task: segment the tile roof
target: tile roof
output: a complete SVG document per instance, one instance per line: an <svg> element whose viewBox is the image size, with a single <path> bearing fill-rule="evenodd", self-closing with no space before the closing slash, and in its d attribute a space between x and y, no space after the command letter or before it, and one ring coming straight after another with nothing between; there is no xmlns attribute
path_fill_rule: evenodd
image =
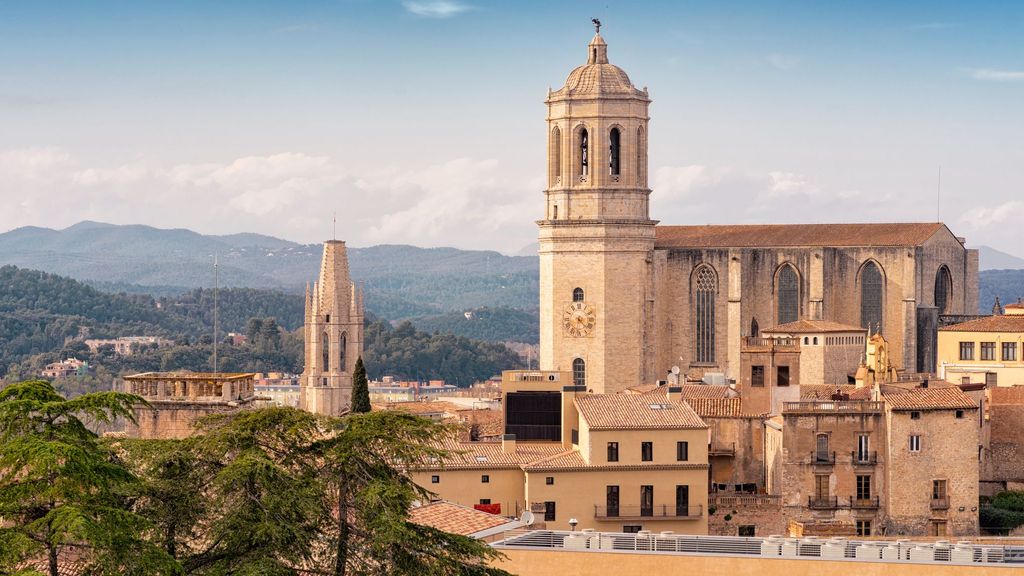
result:
<svg viewBox="0 0 1024 576"><path fill-rule="evenodd" d="M940 388L918 388L896 393L883 394L884 399L893 411L919 410L966 409L978 408L977 403L957 386Z"/></svg>
<svg viewBox="0 0 1024 576"><path fill-rule="evenodd" d="M848 394L851 400L871 400L871 389L868 387L858 387L854 385L800 385L800 400L807 401L831 400L833 395L838 390L843 394Z"/></svg>
<svg viewBox="0 0 1024 576"><path fill-rule="evenodd" d="M1019 386L999 387L993 387L990 391L992 404L1007 405L1024 405L1024 386L1018 385Z"/></svg>
<svg viewBox="0 0 1024 576"><path fill-rule="evenodd" d="M783 324L774 327L762 329L762 333L819 333L842 332L854 332L865 333L865 329L860 327L823 320L808 320L802 319L796 321Z"/></svg>
<svg viewBox="0 0 1024 576"><path fill-rule="evenodd" d="M656 248L781 247L853 247L920 246L945 226L940 223L863 223L859 224L824 224L663 226L656 226Z"/></svg>
<svg viewBox="0 0 1024 576"><path fill-rule="evenodd" d="M683 399L698 398L728 398L731 394L735 394L734 390L727 386L721 385L699 384L679 385L680 391L680 397ZM675 388L677 386L657 386L643 393L644 396L665 398L670 387Z"/></svg>
<svg viewBox="0 0 1024 576"><path fill-rule="evenodd" d="M581 416L592 430L651 429L677 429L706 428L707 426L693 410L690 406L682 402L655 401L648 395L606 394L582 394L575 397L574 402Z"/></svg>
<svg viewBox="0 0 1024 576"><path fill-rule="evenodd" d="M549 443L517 442L515 451L506 453L502 449L502 443L491 441L465 442L451 438L442 444L443 448L451 452L450 456L442 463L421 467L426 469L514 469L538 460L556 455L564 451L561 443Z"/></svg>
<svg viewBox="0 0 1024 576"><path fill-rule="evenodd" d="M747 413L743 412L742 399L738 397L734 398L689 398L685 400L701 418L759 418L767 416L767 413L761 414Z"/></svg>
<svg viewBox="0 0 1024 576"><path fill-rule="evenodd" d="M414 414L428 414L449 413L453 414L457 412L459 408L455 404L444 401L411 401L407 402L399 402L387 403L382 407L386 410L404 411Z"/></svg>
<svg viewBox="0 0 1024 576"><path fill-rule="evenodd" d="M507 518L445 501L436 501L417 507L412 508L409 513L409 520L416 524L430 527L447 532L467 536L506 524L510 522Z"/></svg>
<svg viewBox="0 0 1024 576"><path fill-rule="evenodd" d="M1024 315L1008 315L990 316L968 321L939 328L939 331L956 332L1024 332Z"/></svg>
<svg viewBox="0 0 1024 576"><path fill-rule="evenodd" d="M571 469L587 468L587 465L578 449L571 449L546 458L541 459L524 466L524 469L528 471L541 470Z"/></svg>

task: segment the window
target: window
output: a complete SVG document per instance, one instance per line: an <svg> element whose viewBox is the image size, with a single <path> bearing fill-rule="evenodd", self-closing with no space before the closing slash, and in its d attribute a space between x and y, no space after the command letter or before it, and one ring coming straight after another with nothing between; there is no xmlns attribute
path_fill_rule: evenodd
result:
<svg viewBox="0 0 1024 576"><path fill-rule="evenodd" d="M585 361L580 358L574 359L572 364L573 370L573 382L574 386L578 386L585 387L586 383L586 372Z"/></svg>
<svg viewBox="0 0 1024 576"><path fill-rule="evenodd" d="M755 317L751 320L750 337L759 337L759 325Z"/></svg>
<svg viewBox="0 0 1024 576"><path fill-rule="evenodd" d="M653 461L653 442L642 442L641 449L641 457L642 461Z"/></svg>
<svg viewBox="0 0 1024 576"><path fill-rule="evenodd" d="M440 479L438 475L435 475L431 476L431 483L434 484L438 484L440 481Z"/></svg>
<svg viewBox="0 0 1024 576"><path fill-rule="evenodd" d="M921 412L919 411L912 411L911 410L910 415L911 420L919 420L921 417Z"/></svg>
<svg viewBox="0 0 1024 576"><path fill-rule="evenodd" d="M777 304L778 324L784 324L796 321L799 315L799 286L797 273L791 265L786 264L780 268L777 279Z"/></svg>
<svg viewBox="0 0 1024 576"><path fill-rule="evenodd" d="M764 387L764 381L765 373L763 365L755 365L751 367L751 387Z"/></svg>
<svg viewBox="0 0 1024 576"><path fill-rule="evenodd" d="M985 361L994 361L996 358L996 347L995 342L982 342L980 346L980 360Z"/></svg>
<svg viewBox="0 0 1024 576"><path fill-rule="evenodd" d="M947 480L933 480L933 488L932 499L937 500L945 499L947 496Z"/></svg>
<svg viewBox="0 0 1024 576"><path fill-rule="evenodd" d="M994 372L987 372L985 375L985 385L990 388L997 386L997 378L998 374Z"/></svg>
<svg viewBox="0 0 1024 576"><path fill-rule="evenodd" d="M960 342L960 360L974 360L974 356L975 342Z"/></svg>
<svg viewBox="0 0 1024 576"><path fill-rule="evenodd" d="M756 534L756 529L755 525L740 525L738 528L738 536L743 537L754 537Z"/></svg>
<svg viewBox="0 0 1024 576"><path fill-rule="evenodd" d="M619 449L618 442L608 442L607 447L607 458L608 462L615 462L619 461Z"/></svg>
<svg viewBox="0 0 1024 576"><path fill-rule="evenodd" d="M867 500L871 498L871 475L856 475L856 500Z"/></svg>
<svg viewBox="0 0 1024 576"><path fill-rule="evenodd" d="M1017 357L1017 342L1002 342L1002 361L1016 361Z"/></svg>
<svg viewBox="0 0 1024 576"><path fill-rule="evenodd" d="M480 499L479 502L479 504L484 505L490 505L491 503L491 499Z"/></svg>
<svg viewBox="0 0 1024 576"><path fill-rule="evenodd" d="M868 336L877 333L882 334L883 310L883 278L879 267L874 261L869 261L863 267L861 273L861 327L868 329Z"/></svg>
<svg viewBox="0 0 1024 576"><path fill-rule="evenodd" d="M870 444L869 435L865 434L859 434L857 440L857 462L867 462L870 458Z"/></svg>
<svg viewBox="0 0 1024 576"><path fill-rule="evenodd" d="M715 299L717 292L717 276L710 267L705 265L698 268L694 276L694 299L695 305L694 316L696 324L696 351L696 362L701 363L714 363L716 358L715 351L715 336L716 330Z"/></svg>
<svg viewBox="0 0 1024 576"><path fill-rule="evenodd" d="M643 525L623 525L623 533L638 533L643 529Z"/></svg>
<svg viewBox="0 0 1024 576"><path fill-rule="evenodd" d="M589 173L589 144L588 133L586 129L582 128L579 132L579 149L578 153L579 163L579 175L586 177Z"/></svg>
<svg viewBox="0 0 1024 576"><path fill-rule="evenodd" d="M620 147L621 135L618 128L612 128L609 135L609 174L618 176L620 173Z"/></svg>
<svg viewBox="0 0 1024 576"><path fill-rule="evenodd" d="M552 501L545 501L544 504L544 522L551 522L556 520L556 503Z"/></svg>
<svg viewBox="0 0 1024 576"><path fill-rule="evenodd" d="M815 500L819 501L827 501L830 496L830 490L829 483L830 475L815 475Z"/></svg>
<svg viewBox="0 0 1024 576"><path fill-rule="evenodd" d="M619 485L610 485L606 487L606 513L608 517L617 517L619 514Z"/></svg>
<svg viewBox="0 0 1024 576"><path fill-rule="evenodd" d="M636 157L636 184L642 186L646 184L646 165L645 161L646 145L646 140L643 126L637 128Z"/></svg>
<svg viewBox="0 0 1024 576"><path fill-rule="evenodd" d="M809 345L809 337L804 337L803 342L804 345Z"/></svg>
<svg viewBox="0 0 1024 576"><path fill-rule="evenodd" d="M649 485L642 485L640 492L640 516L653 516L653 507L654 509L653 500L653 486Z"/></svg>
<svg viewBox="0 0 1024 576"><path fill-rule="evenodd" d="M489 483L489 475L482 475L481 478L481 483Z"/></svg>
<svg viewBox="0 0 1024 576"><path fill-rule="evenodd" d="M549 156L551 164L550 167L549 179L550 185L557 185L561 184L561 136L559 127L557 125L552 129Z"/></svg>
<svg viewBox="0 0 1024 576"><path fill-rule="evenodd" d="M813 345L818 345L818 337L813 337Z"/></svg>
<svg viewBox="0 0 1024 576"><path fill-rule="evenodd" d="M548 485L554 485L554 477L546 477L545 480L545 484Z"/></svg>
<svg viewBox="0 0 1024 576"><path fill-rule="evenodd" d="M871 520L856 520L856 536L871 536Z"/></svg>
<svg viewBox="0 0 1024 576"><path fill-rule="evenodd" d="M964 410L956 410L955 413L955 417L958 419L963 419L964 417Z"/></svg>
<svg viewBox="0 0 1024 576"><path fill-rule="evenodd" d="M921 448L921 437L918 435L911 435L909 438L909 448L910 452L920 452Z"/></svg>
<svg viewBox="0 0 1024 576"><path fill-rule="evenodd" d="M934 537L939 537L947 535L946 527L948 522L940 520L932 520L930 524L930 535Z"/></svg>
<svg viewBox="0 0 1024 576"><path fill-rule="evenodd" d="M339 371L347 371L347 360L346 356L347 342L347 335L343 332L340 337L339 348Z"/></svg>
<svg viewBox="0 0 1024 576"><path fill-rule="evenodd" d="M676 485L676 517L684 517L689 516L689 485Z"/></svg>
<svg viewBox="0 0 1024 576"><path fill-rule="evenodd" d="M558 207L559 206L555 205L553 207L553 219L557 220L558 218Z"/></svg>
<svg viewBox="0 0 1024 576"><path fill-rule="evenodd" d="M819 434L816 436L815 457L816 462L830 462L829 443L829 438L827 434Z"/></svg>
<svg viewBox="0 0 1024 576"><path fill-rule="evenodd" d="M688 441L677 441L677 461L688 461Z"/></svg>
<svg viewBox="0 0 1024 576"><path fill-rule="evenodd" d="M324 373L330 370L329 361L330 357L329 348L329 336L327 332L322 333L322 364L321 369Z"/></svg>
<svg viewBox="0 0 1024 576"><path fill-rule="evenodd" d="M948 313L949 305L951 301L952 281L949 269L944 265L939 267L936 274L934 293L934 304L940 315Z"/></svg>
<svg viewBox="0 0 1024 576"><path fill-rule="evenodd" d="M790 386L790 373L789 366L777 366L777 374L776 385L781 387Z"/></svg>
<svg viewBox="0 0 1024 576"><path fill-rule="evenodd" d="M584 297L585 295L584 290L580 287L575 287L572 293L572 302L583 302L585 298Z"/></svg>

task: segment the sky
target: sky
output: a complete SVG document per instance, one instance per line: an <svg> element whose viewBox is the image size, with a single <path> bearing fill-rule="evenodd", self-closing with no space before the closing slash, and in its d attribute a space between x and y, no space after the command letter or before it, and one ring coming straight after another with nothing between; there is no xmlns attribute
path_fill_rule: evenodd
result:
<svg viewBox="0 0 1024 576"><path fill-rule="evenodd" d="M517 252L535 242L545 186L545 95L585 60L594 17L601 18L610 60L651 93L650 171L652 217L666 224L941 221L973 245L987 245L1024 257L1024 23L1024 2L870 1L487 2L472 0L324 0L187 2L0 0L0 232L27 225L62 228L83 220L191 229L204 233L258 232L307 243L330 238L335 213L338 237L355 246L392 243Z"/></svg>

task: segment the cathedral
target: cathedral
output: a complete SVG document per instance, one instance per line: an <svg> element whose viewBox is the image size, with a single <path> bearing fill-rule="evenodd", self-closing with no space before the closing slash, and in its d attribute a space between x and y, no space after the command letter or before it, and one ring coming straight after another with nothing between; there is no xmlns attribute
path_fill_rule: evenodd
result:
<svg viewBox="0 0 1024 576"><path fill-rule="evenodd" d="M311 289L307 286L305 298L305 369L300 381L300 408L315 413L329 415L339 415L349 410L351 406L353 372L357 359L362 356L364 319L363 293L350 279L345 242L332 240L325 242L319 280Z"/></svg>
<svg viewBox="0 0 1024 576"><path fill-rule="evenodd" d="M678 226L660 225L649 213L647 150L650 95L632 84L625 71L609 62L607 45L598 32L587 46L587 62L571 71L564 86L547 94L548 181L543 219L539 221L540 267L540 369L572 371L574 382L596 392L614 392L663 379L675 367L693 379L712 374L739 381L741 340L765 329L803 319L826 320L882 334L890 344L892 364L908 372L933 372L937 329L944 317L978 313L978 254L941 223Z"/></svg>

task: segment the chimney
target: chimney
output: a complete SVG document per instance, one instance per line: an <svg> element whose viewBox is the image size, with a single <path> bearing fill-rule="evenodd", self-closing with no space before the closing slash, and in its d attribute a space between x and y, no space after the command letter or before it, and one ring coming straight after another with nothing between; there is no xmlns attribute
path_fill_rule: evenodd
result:
<svg viewBox="0 0 1024 576"><path fill-rule="evenodd" d="M502 453L507 454L514 454L516 451L516 434L504 434L502 437Z"/></svg>
<svg viewBox="0 0 1024 576"><path fill-rule="evenodd" d="M681 401L682 386L669 386L667 390L667 402L676 402Z"/></svg>

